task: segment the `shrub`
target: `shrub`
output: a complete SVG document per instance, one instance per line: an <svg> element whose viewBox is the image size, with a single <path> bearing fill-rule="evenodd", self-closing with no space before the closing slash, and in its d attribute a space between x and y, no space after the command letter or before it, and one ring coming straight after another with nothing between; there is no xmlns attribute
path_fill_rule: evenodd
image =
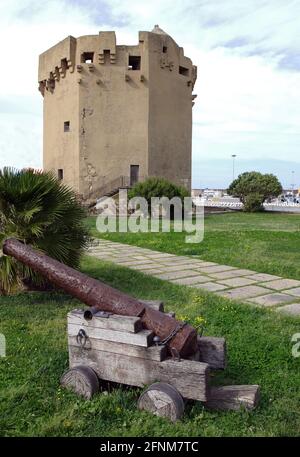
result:
<svg viewBox="0 0 300 457"><path fill-rule="evenodd" d="M188 191L183 187L175 184L169 181L164 178L158 177L149 177L145 181L137 183L129 192L128 195L129 199L136 197L141 197L145 198L148 204L148 210L151 215L151 198L154 197L160 197L158 198L166 197L171 200L174 197L179 197L183 201L184 197L190 196L189 195ZM172 206L171 209L171 218L173 218L172 215Z"/></svg>
<svg viewBox="0 0 300 457"><path fill-rule="evenodd" d="M21 241L74 268L78 267L81 253L88 243L89 239L87 229L84 224L85 212L77 201L74 192L59 181L49 172L39 172L29 169L18 171L12 168L4 168L0 173L0 249L6 238L14 237ZM0 293L7 294L16 290L24 284L35 287L46 287L47 283L42 277L30 269L24 266L11 257L2 255L0 250Z"/></svg>
<svg viewBox="0 0 300 457"><path fill-rule="evenodd" d="M244 200L244 205L243 210L246 212L254 212L263 211L264 209L262 202L263 202L263 198L260 194L256 193L252 193L248 195L247 195Z"/></svg>
<svg viewBox="0 0 300 457"><path fill-rule="evenodd" d="M277 197L282 191L282 187L277 177L272 174L264 174L257 172L245 172L232 182L228 189L228 194L240 198L240 200L244 205L244 211L255 211L263 209L263 204L266 199Z"/></svg>

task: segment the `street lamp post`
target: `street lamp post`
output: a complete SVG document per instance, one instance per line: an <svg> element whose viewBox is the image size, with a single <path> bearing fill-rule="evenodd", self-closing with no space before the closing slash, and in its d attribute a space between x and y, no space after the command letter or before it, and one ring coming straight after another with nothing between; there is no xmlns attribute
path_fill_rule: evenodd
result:
<svg viewBox="0 0 300 457"><path fill-rule="evenodd" d="M295 171L292 171L292 185L291 183L292 189L292 193L294 193L294 188L295 184L294 179Z"/></svg>
<svg viewBox="0 0 300 457"><path fill-rule="evenodd" d="M235 162L236 154L232 154L232 156L231 156L233 160L233 167L232 172L233 170L233 182L235 178Z"/></svg>

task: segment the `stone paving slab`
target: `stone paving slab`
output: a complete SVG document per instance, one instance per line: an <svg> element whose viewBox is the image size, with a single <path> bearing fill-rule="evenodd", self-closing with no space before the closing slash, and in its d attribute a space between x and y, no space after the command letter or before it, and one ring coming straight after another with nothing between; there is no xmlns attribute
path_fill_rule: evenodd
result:
<svg viewBox="0 0 300 457"><path fill-rule="evenodd" d="M230 279L230 278L246 276L252 273L256 273L254 271L243 269L233 269L228 271L215 273L209 273L211 277L212 277L217 280L220 279Z"/></svg>
<svg viewBox="0 0 300 457"><path fill-rule="evenodd" d="M276 312L293 316L296 316L300 317L300 303L294 303L292 304L286 305L278 308L277 307Z"/></svg>
<svg viewBox="0 0 300 457"><path fill-rule="evenodd" d="M194 287L212 292L214 292L227 289L227 287L223 285L212 282L208 282L201 284L192 286Z"/></svg>
<svg viewBox="0 0 300 457"><path fill-rule="evenodd" d="M149 254L148 257L152 259L159 259L157 258L168 259L173 257L177 257L176 256L171 254L158 253L156 254Z"/></svg>
<svg viewBox="0 0 300 457"><path fill-rule="evenodd" d="M282 278L278 276L256 272L248 269L243 269L225 265L220 265L214 262L205 261L195 256L178 256L135 246L112 242L108 240L99 240L86 251L91 255L101 260L113 262L118 265L133 269L147 275L178 284L209 291L230 299L242 301L264 307L283 305L275 310L292 315L300 315L300 303L288 303L300 299L300 281Z"/></svg>
<svg viewBox="0 0 300 457"><path fill-rule="evenodd" d="M247 301L247 302L259 305L266 307L269 307L277 305L288 302L292 302L294 298L290 296L290 295L278 293L272 293L274 294L270 294L262 296L261 296L248 300Z"/></svg>
<svg viewBox="0 0 300 457"><path fill-rule="evenodd" d="M180 265L166 266L162 264L160 264L160 268L167 273L167 272L178 271L190 270L193 267L190 265Z"/></svg>
<svg viewBox="0 0 300 457"><path fill-rule="evenodd" d="M270 281L280 279L282 279L278 276L272 275L259 273L255 273L257 274L246 276L250 279L252 279L256 281L262 282L266 281Z"/></svg>
<svg viewBox="0 0 300 457"><path fill-rule="evenodd" d="M132 260L115 260L115 264L116 263L121 266L129 266L127 267L138 265L148 264L152 264L153 262L150 260L143 260L137 261L139 260L130 259Z"/></svg>
<svg viewBox="0 0 300 457"><path fill-rule="evenodd" d="M148 264L141 264L129 267L131 268L142 271L150 270L150 269L154 271L156 270L159 272L163 273L163 271L161 267L161 265L155 263L152 263Z"/></svg>
<svg viewBox="0 0 300 457"><path fill-rule="evenodd" d="M199 276L199 273L192 270L185 270L183 271L179 271L160 274L154 276L160 279L168 280L180 278L196 276Z"/></svg>
<svg viewBox="0 0 300 457"><path fill-rule="evenodd" d="M181 262L175 260L171 262L165 260L157 259L155 260L159 261L162 265L167 266L187 266L185 265L191 266L194 268L200 267L201 263L194 263L187 260Z"/></svg>
<svg viewBox="0 0 300 457"><path fill-rule="evenodd" d="M150 269L142 271L144 274L154 276L158 275L163 273L163 271L156 269Z"/></svg>
<svg viewBox="0 0 300 457"><path fill-rule="evenodd" d="M208 277L204 276L196 275L198 276L184 278L174 279L170 281L173 283L183 285L193 285L203 283L207 283L207 278Z"/></svg>
<svg viewBox="0 0 300 457"><path fill-rule="evenodd" d="M196 269L201 272L201 271L209 274L210 273L214 273L223 272L229 270L233 270L236 268L224 265L217 265L215 266L202 266Z"/></svg>
<svg viewBox="0 0 300 457"><path fill-rule="evenodd" d="M282 291L285 293L290 294L296 297L299 297L300 299L300 287L295 288Z"/></svg>
<svg viewBox="0 0 300 457"><path fill-rule="evenodd" d="M265 295L269 292L270 294L272 291L262 287L250 285L250 286L241 287L222 292L217 293L226 298L238 300L243 299L247 299L255 297L261 295Z"/></svg>
<svg viewBox="0 0 300 457"><path fill-rule="evenodd" d="M219 280L218 283L220 283L229 287L236 288L234 287L239 287L257 283L257 281L251 280L244 277L236 277L234 278L222 280Z"/></svg>
<svg viewBox="0 0 300 457"><path fill-rule="evenodd" d="M296 288L300 286L300 281L295 280L291 279L282 279L284 278L281 279L260 284L263 286L265 286L272 289L278 290L282 290L292 288Z"/></svg>
<svg viewBox="0 0 300 457"><path fill-rule="evenodd" d="M200 268L207 267L215 266L217 266L219 265L213 262L204 262L206 261L200 263L202 264L198 267Z"/></svg>

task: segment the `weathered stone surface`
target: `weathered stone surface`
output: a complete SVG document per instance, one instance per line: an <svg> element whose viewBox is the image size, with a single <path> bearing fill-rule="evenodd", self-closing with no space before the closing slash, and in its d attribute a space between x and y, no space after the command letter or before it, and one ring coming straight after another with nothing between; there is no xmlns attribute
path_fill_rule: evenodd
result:
<svg viewBox="0 0 300 457"><path fill-rule="evenodd" d="M113 242L101 241L97 246L89 250L90 254L102 260L107 260L164 280L168 280L174 284L183 285L214 292L227 298L244 301L258 306L269 307L291 302L300 296L300 281L286 279L273 275L261 273L246 269L240 269L225 265L219 265L213 262L207 262L194 257L184 256L179 256ZM299 313L300 304L292 303L278 308L279 312L295 315Z"/></svg>
<svg viewBox="0 0 300 457"><path fill-rule="evenodd" d="M219 283L226 285L226 286L234 288L235 287L239 287L257 283L256 282L256 281L248 279L244 277L236 277L230 279L220 280Z"/></svg>
<svg viewBox="0 0 300 457"><path fill-rule="evenodd" d="M135 255L134 254L133 259L138 260L145 260L149 261L150 260L147 256L141 255Z"/></svg>
<svg viewBox="0 0 300 457"><path fill-rule="evenodd" d="M39 58L39 88L44 98L44 124L43 161L45 170L55 170L58 176L84 198L92 201L150 175L163 177L190 190L191 186L191 148L193 89L198 74L191 60L184 55L183 47L177 45L169 35L153 32L141 31L134 50L131 45L117 44L115 31L102 31L98 34L77 37L69 36L41 54ZM157 59L152 60L153 52L157 54ZM167 48L167 53L163 54L163 47Z"/></svg>
<svg viewBox="0 0 300 457"><path fill-rule="evenodd" d="M293 297L290 296L290 295L278 293L272 293L274 294L270 294L262 296L261 296L248 300L250 302L265 307L269 307L281 304L286 302L290 302L293 301Z"/></svg>
<svg viewBox="0 0 300 457"><path fill-rule="evenodd" d="M205 283L192 286L201 289L202 289L213 292L227 289L227 287L223 285L212 282L207 282Z"/></svg>
<svg viewBox="0 0 300 457"><path fill-rule="evenodd" d="M156 276L156 275L164 273L160 270L155 268L155 269L144 270L142 271L144 274Z"/></svg>
<svg viewBox="0 0 300 457"><path fill-rule="evenodd" d="M185 278L181 278L173 280L171 281L174 283L182 285L193 285L207 282L208 277L199 275L198 276Z"/></svg>
<svg viewBox="0 0 300 457"><path fill-rule="evenodd" d="M295 303L287 305L277 308L276 311L277 312L294 316L300 316L300 303Z"/></svg>
<svg viewBox="0 0 300 457"><path fill-rule="evenodd" d="M300 297L300 287L295 288L286 290L285 290L282 292L289 294L294 295L292 296Z"/></svg>
<svg viewBox="0 0 300 457"><path fill-rule="evenodd" d="M223 297L236 300L250 298L258 296L267 294L269 292L271 293L272 291L262 287L250 285L251 286L248 286L237 288L222 292L217 292L218 294L223 296Z"/></svg>
<svg viewBox="0 0 300 457"><path fill-rule="evenodd" d="M253 280L261 282L264 281L270 281L274 280L281 279L281 277L273 275L265 274L261 273L257 273L257 274L246 276L250 279L254 279Z"/></svg>
<svg viewBox="0 0 300 457"><path fill-rule="evenodd" d="M255 274L255 272L250 270L244 269L234 269L236 270L232 270L223 272L214 273L210 272L209 275L215 279L217 280L220 279L230 279L230 278L246 276L251 274Z"/></svg>
<svg viewBox="0 0 300 457"><path fill-rule="evenodd" d="M154 270L156 269L161 271L162 272L163 272L162 269L161 265L160 265L156 263L148 263L150 264L146 264L138 265L130 267L131 268L142 271L147 270Z"/></svg>
<svg viewBox="0 0 300 457"><path fill-rule="evenodd" d="M166 266L162 264L161 264L160 268L165 272L167 273L170 272L189 270L193 268L193 266L191 265L182 265Z"/></svg>
<svg viewBox="0 0 300 457"><path fill-rule="evenodd" d="M202 266L198 268L198 271L208 273L214 273L221 272L229 270L233 270L236 268L224 265L217 265L215 266Z"/></svg>
<svg viewBox="0 0 300 457"><path fill-rule="evenodd" d="M292 288L296 288L300 286L300 281L295 280L291 279L283 279L283 278L278 280L272 281L270 281L266 283L262 283L261 285L273 289L278 290L282 290Z"/></svg>
<svg viewBox="0 0 300 457"><path fill-rule="evenodd" d="M189 270L184 270L180 271L172 272L156 275L155 276L160 279L167 280L180 278L196 276L199 276L199 273L195 271Z"/></svg>
<svg viewBox="0 0 300 457"><path fill-rule="evenodd" d="M161 253L153 251L152 254L149 254L148 257L154 259L168 259L173 257L177 257L175 255L166 253Z"/></svg>
<svg viewBox="0 0 300 457"><path fill-rule="evenodd" d="M129 260L119 260L115 262L121 266L128 266L128 267L137 265L152 264L152 261L150 260L136 260L133 259Z"/></svg>

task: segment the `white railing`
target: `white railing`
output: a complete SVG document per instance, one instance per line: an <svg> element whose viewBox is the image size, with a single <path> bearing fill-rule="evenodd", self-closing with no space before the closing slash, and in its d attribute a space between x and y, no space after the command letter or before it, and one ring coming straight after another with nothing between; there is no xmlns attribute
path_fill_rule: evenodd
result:
<svg viewBox="0 0 300 457"><path fill-rule="evenodd" d="M234 208L239 209L243 207L243 203L239 201L232 201L217 199L207 199L199 197L193 198L193 202L197 205L209 207L215 207ZM300 203L288 202L283 202L277 201L279 202L264 203L264 207L267 209L284 208L293 208L300 209Z"/></svg>

